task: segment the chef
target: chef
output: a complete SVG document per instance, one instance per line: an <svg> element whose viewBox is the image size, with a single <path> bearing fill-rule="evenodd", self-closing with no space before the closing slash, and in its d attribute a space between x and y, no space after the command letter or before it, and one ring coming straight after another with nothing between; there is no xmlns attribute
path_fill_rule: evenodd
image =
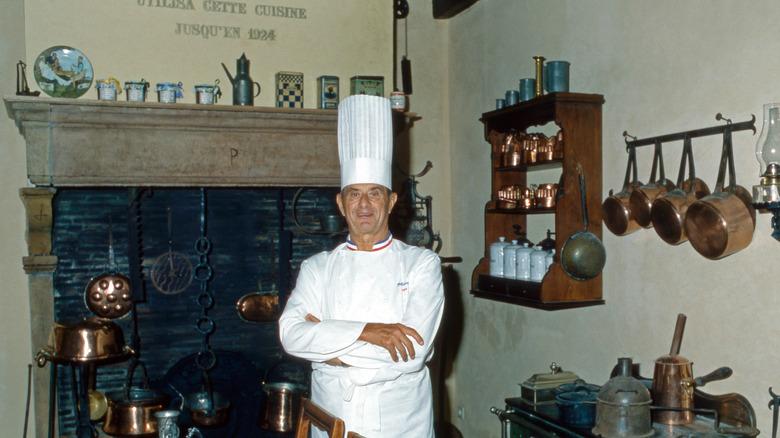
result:
<svg viewBox="0 0 780 438"><path fill-rule="evenodd" d="M338 143L341 168L341 191L336 200L341 212L346 218L350 233L347 240L332 250L314 255L302 263L296 285L279 320L281 343L289 354L312 361L312 401L343 421L347 429L370 438L434 437L431 382L426 363L432 358L434 337L440 324L444 301L439 257L433 251L408 245L394 238L388 228L389 215L398 197L391 191L392 133L391 107L387 99L375 96L355 95L340 101L338 115ZM327 435L312 427L313 437L323 437Z"/></svg>

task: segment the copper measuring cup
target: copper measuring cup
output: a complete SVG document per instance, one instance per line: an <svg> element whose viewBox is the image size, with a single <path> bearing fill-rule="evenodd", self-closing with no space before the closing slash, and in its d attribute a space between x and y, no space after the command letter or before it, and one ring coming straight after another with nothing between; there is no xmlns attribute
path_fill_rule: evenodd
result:
<svg viewBox="0 0 780 438"><path fill-rule="evenodd" d="M651 211L653 201L657 198L665 194L674 189L674 184L669 180L665 178L661 141L656 140L655 145L655 149L650 179L649 183L637 188L630 194L630 207L633 217L639 225L645 228L652 227ZM656 172L657 168L659 171L659 178L655 181Z"/></svg>
<svg viewBox="0 0 780 438"><path fill-rule="evenodd" d="M631 147L627 149L629 157L623 187L618 193L614 194L610 191L610 196L606 198L602 205L602 215L603 221L607 228L614 234L620 236L629 234L641 228L634 218L631 211L630 204L630 197L632 192L644 184L637 180L637 170L635 148Z"/></svg>
<svg viewBox="0 0 780 438"><path fill-rule="evenodd" d="M688 209L685 220L684 226L690 242L696 251L705 257L714 260L722 258L746 248L750 244L755 228L755 210L752 204L752 197L748 191L736 183L731 137L731 129L727 128L724 132L723 148L717 181L714 192L693 203ZM724 187L727 163L729 175L729 187Z"/></svg>
<svg viewBox="0 0 780 438"><path fill-rule="evenodd" d="M670 244L677 245L688 240L684 227L685 216L689 206L699 199L710 194L710 190L706 184L695 176L691 139L688 135L684 140L683 152L677 182L675 189L653 201L651 212L653 227L661 239ZM684 181L687 161L689 178Z"/></svg>

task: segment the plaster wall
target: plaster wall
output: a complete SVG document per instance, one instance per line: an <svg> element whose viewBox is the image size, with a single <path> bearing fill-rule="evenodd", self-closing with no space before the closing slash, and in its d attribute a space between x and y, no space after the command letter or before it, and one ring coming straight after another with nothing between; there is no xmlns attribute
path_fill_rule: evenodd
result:
<svg viewBox="0 0 780 438"><path fill-rule="evenodd" d="M30 339L29 301L27 291L27 279L22 268L22 257L27 254L25 239L25 217L23 205L19 196L19 188L26 186L24 141L11 120L7 119L0 122L0 137L2 141L2 158L0 162L0 242L2 246L0 253L0 319L0 345L4 345L0 353L0 393L4 394L0 406L0 423L3 427L3 434L16 435L23 431L27 390L27 365L32 363L32 349ZM16 65L19 60L25 60L23 26L24 9L22 0L7 0L0 3L0 77L5 78L0 89L3 95L16 93Z"/></svg>
<svg viewBox="0 0 780 438"><path fill-rule="evenodd" d="M571 91L603 94L603 196L622 185L627 157L622 135L624 130L640 138L718 125L717 112L738 123L757 115L757 129L762 129L762 105L780 99L777 49L779 5L772 1L738 2L727 0L632 2L597 0L586 2L563 0L541 1L483 0L448 21L449 121L453 176L470 174L471 178L452 177L454 250L465 258L461 275L464 315L463 339L457 353L450 382L453 412L462 405L466 418L452 420L466 437L497 436L500 424L488 408L503 405L504 398L519 396L519 383L537 373L547 372L552 361L593 383L604 384L618 357L632 357L644 376L652 377L654 359L668 353L678 312L688 316L681 354L694 362L694 375L702 375L726 364L735 371L727 380L706 384L705 391L714 394L737 392L746 396L754 407L762 434L770 433L772 425L768 388L779 384L780 372L774 365L780 358L777 346L780 297L773 276L780 246L770 235L770 214L759 214L753 241L747 249L715 262L702 257L687 243L672 247L661 240L651 228L620 238L603 229L608 261L603 273L605 306L549 312L473 298L467 293L471 270L483 253L483 207L490 195L489 151L479 119L507 89L515 89L520 78L534 76L534 55L571 61ZM733 134L737 181L749 188L758 182L758 164L753 154L758 136L747 131ZM719 136L692 140L698 176L714 187L722 142ZM666 145L667 175L675 180L683 142ZM651 149L642 147L638 154L641 180L646 180L650 173Z"/></svg>

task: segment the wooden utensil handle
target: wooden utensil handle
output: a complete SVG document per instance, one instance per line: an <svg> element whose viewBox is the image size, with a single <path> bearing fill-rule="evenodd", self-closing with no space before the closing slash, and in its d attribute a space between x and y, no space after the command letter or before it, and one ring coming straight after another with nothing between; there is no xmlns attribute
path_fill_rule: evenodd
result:
<svg viewBox="0 0 780 438"><path fill-rule="evenodd" d="M686 319L686 316L683 314L678 314L678 316L675 330L672 345L670 351L670 355L678 355L680 350Z"/></svg>

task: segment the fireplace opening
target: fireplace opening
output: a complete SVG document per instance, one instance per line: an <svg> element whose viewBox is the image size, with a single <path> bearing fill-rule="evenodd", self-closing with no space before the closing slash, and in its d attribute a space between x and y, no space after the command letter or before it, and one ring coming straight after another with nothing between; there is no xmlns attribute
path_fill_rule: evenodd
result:
<svg viewBox="0 0 780 438"><path fill-rule="evenodd" d="M109 259L109 240L111 235L116 269L133 280L134 311L114 321L122 328L128 345L136 344L140 358L147 367L151 387L176 395L167 385L174 382L182 386L181 391L193 390L191 379L192 356L202 350L204 338L195 325L202 311L197 301L201 285L197 278L178 292L160 290L151 279L150 273L156 260L171 251L184 255L194 266L199 262L195 243L201 236L201 190L196 188L170 189L59 188L53 202L54 221L52 231L53 252L59 261L54 277L54 308L56 321L94 316L85 303L85 288L92 278L106 271ZM298 192L294 221L291 203L298 190L294 188L242 189L205 188L205 234L212 244L208 260L214 272L207 288L213 293L214 305L208 312L216 327L208 341L218 357L214 381L241 405L224 429L206 430L203 436L276 436L260 429L257 424L261 380L267 371L291 359L285 356L278 339L276 322L248 322L238 315L236 305L242 296L256 291L280 295L280 302L292 288L301 261L317 252L333 248L345 239L345 234L314 233L323 214L336 212L336 188L313 188ZM69 366L57 365L57 412L61 435L73 435L78 427ZM91 373L92 389L105 393L123 390L129 365L125 362L95 366ZM283 379L304 382L308 365L282 368Z"/></svg>

